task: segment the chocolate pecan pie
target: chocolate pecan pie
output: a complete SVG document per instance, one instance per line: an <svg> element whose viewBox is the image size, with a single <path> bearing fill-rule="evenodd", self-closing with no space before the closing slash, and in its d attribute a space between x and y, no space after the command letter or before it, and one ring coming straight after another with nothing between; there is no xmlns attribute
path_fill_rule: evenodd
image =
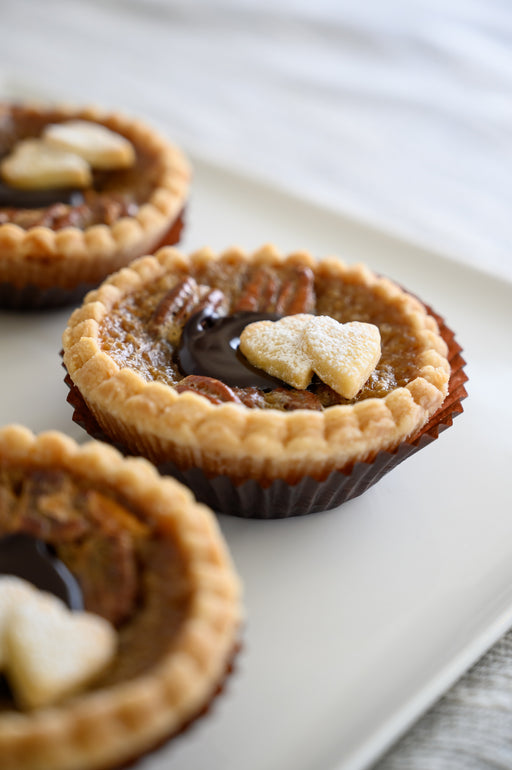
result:
<svg viewBox="0 0 512 770"><path fill-rule="evenodd" d="M56 107L32 105L0 104L0 307L43 307L73 302L115 270L164 243L173 244L179 240L190 175L188 164L180 150L142 122L117 113L109 113L93 108Z"/></svg>
<svg viewBox="0 0 512 770"><path fill-rule="evenodd" d="M99 431L128 452L146 456L162 469L181 476L215 507L241 515L287 515L312 510L310 495L301 494L307 503L289 511L290 488L309 478L321 484L334 472L347 477L360 462L374 467L380 451L394 452L401 443L417 434L440 408L448 394L451 368L448 358L455 358L457 371L461 368L457 347L449 348L434 316L413 296L361 265L349 266L335 257L317 260L303 251L284 257L268 245L250 256L235 248L217 256L205 249L187 257L172 249L162 249L156 256L145 257L108 279L71 317L64 335L64 360L75 397L84 400L77 417L92 433ZM282 325L285 318L302 319L309 329L310 349L304 386L294 387L275 374L280 368L252 365L240 351L239 339L251 325ZM367 350L368 330L374 347L380 342L381 351L372 350L363 367L364 374L355 396L335 385L338 380L325 374L326 366L335 376L343 357L330 349L322 365L316 360L327 336L320 324L345 337L354 324L357 328L355 358ZM212 497L204 494L205 477L210 486L226 479L230 491L249 482L249 514L236 497L227 502L224 490ZM353 477L342 492L339 475L335 493L316 501L313 508L330 507L362 490ZM255 492L275 485L273 508L257 511L262 502ZM275 355L283 353L278 342Z"/></svg>
<svg viewBox="0 0 512 770"><path fill-rule="evenodd" d="M0 589L0 632L8 610L13 612L3 591L15 591L16 605L32 602L7 641L20 647L19 654L7 645L4 661L0 637L0 667L19 666L34 640L19 638L32 613L36 588L51 592L56 581L55 559L59 564L56 596L35 600L65 629L84 608L91 638L100 633L105 637L105 623L115 628L116 648L108 663L84 688L47 705L40 705L41 693L31 691L35 683L14 677L15 692L23 694L20 704L9 689L0 682L0 753L2 770L73 770L113 767L139 756L182 728L206 708L226 676L235 650L240 619L239 584L215 520L209 509L195 502L189 491L172 479L162 479L151 464L140 458L127 460L111 447L94 441L80 446L57 431L36 435L17 425L0 429L0 574L14 574ZM55 657L60 631L50 642L38 636L42 645L51 652L50 665L59 669L61 661ZM71 614L58 605L70 598ZM106 658L112 645L106 634ZM50 682L50 697L55 698L55 689ZM24 580L34 583L32 590Z"/></svg>

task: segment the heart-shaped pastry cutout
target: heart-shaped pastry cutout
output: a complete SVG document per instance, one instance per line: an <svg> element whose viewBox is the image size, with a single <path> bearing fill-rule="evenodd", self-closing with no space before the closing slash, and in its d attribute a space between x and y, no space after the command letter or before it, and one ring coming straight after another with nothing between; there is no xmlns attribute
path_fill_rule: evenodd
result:
<svg viewBox="0 0 512 770"><path fill-rule="evenodd" d="M75 153L51 146L41 139L28 139L17 143L10 155L5 158L1 165L1 170L4 180L12 186L27 189L73 188L83 188L89 186L93 182L89 164Z"/></svg>
<svg viewBox="0 0 512 770"><path fill-rule="evenodd" d="M4 670L6 659L5 634L10 615L13 609L17 606L21 605L34 592L34 588L26 581L17 577L11 576L5 576L0 579L0 670Z"/></svg>
<svg viewBox="0 0 512 770"><path fill-rule="evenodd" d="M15 589L9 587L12 583L4 583L15 579L5 577L0 580L0 604L3 609L3 668L16 700L22 708L33 709L54 703L84 687L103 670L113 657L116 647L116 634L114 628L101 617L85 612L72 613L54 596L41 592L27 584L18 590L18 602L12 598ZM8 592L3 591L7 585Z"/></svg>
<svg viewBox="0 0 512 770"><path fill-rule="evenodd" d="M346 399L354 398L375 368L381 356L380 331L376 325L360 322L350 322L343 324L328 316L318 316L305 326L302 342L302 349L310 358L314 372L319 376L321 380Z"/></svg>
<svg viewBox="0 0 512 770"><path fill-rule="evenodd" d="M377 364L381 356L380 333L376 325L360 322L340 323L328 316L313 316L306 313L285 317L276 322L264 321L249 324L240 335L240 350L251 363L298 389L307 389L313 373L346 399L352 399L362 387Z"/></svg>
<svg viewBox="0 0 512 770"><path fill-rule="evenodd" d="M89 163L93 168L102 169L114 169L130 167L135 161L135 151L131 142L124 137L102 125L84 120L74 120L47 126L43 134L45 142L56 148L77 154Z"/></svg>
<svg viewBox="0 0 512 770"><path fill-rule="evenodd" d="M271 375L298 389L306 389L314 372L309 355L302 351L302 339L305 327L309 320L315 317L308 314L298 314L285 317L277 321L260 321L248 325L241 333L239 349L252 365L262 369Z"/></svg>

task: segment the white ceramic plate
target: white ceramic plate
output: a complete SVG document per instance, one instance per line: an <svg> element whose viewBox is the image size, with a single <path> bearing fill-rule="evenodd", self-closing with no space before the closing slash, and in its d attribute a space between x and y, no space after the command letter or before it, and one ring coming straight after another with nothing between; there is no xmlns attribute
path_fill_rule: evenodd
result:
<svg viewBox="0 0 512 770"><path fill-rule="evenodd" d="M362 497L330 512L284 521L250 521L222 516L221 524L245 584L247 613L244 648L224 695L216 701L213 711L183 736L138 763L141 770L336 770L363 767L372 761L512 623L512 525L510 488L512 399L500 399L512 382L510 345L512 322L512 286L361 226L326 211L197 161L185 250L208 244L219 249L235 243L251 249L272 240L284 251L305 247L317 255L338 254L350 262L361 261L399 281L443 314L463 346L469 380L465 411L439 439L394 470ZM87 437L72 422L59 357L60 339L69 311L32 314L0 313L0 424L18 420L36 431L55 427L82 441Z"/></svg>

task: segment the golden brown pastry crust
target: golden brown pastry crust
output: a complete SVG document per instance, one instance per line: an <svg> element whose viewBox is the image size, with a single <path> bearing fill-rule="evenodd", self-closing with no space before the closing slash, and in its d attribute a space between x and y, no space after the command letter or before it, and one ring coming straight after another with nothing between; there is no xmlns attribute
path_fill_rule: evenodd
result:
<svg viewBox="0 0 512 770"><path fill-rule="evenodd" d="M370 460L379 450L392 448L423 426L442 403L447 392L450 369L446 356L446 345L438 332L437 323L420 302L388 279L379 277L362 265L349 266L336 257L316 261L309 253L300 252L284 257L271 246L266 246L250 256L235 248L221 256L243 266L248 260L259 264L308 266L332 284L341 280L366 286L403 314L414 330L417 349L417 375L404 387L397 388L383 398L371 398L352 404L332 406L320 412L301 410L287 412L253 409L234 403L214 405L201 396L190 392L178 394L174 388L162 383L145 381L137 372L125 367L121 369L102 347L99 325L125 296L141 289L169 271L186 271L189 265L203 263L217 258L206 248L187 257L173 249L162 249L155 256L142 258L110 278L96 291L89 294L83 306L73 313L63 337L65 366L96 420L109 437L158 464L171 460L183 468L199 466L208 473L229 475L235 482L253 478L265 485L278 477L292 483L306 475L321 480L334 469L341 470L359 460Z"/></svg>
<svg viewBox="0 0 512 770"><path fill-rule="evenodd" d="M101 689L88 691L68 699L62 705L27 713L0 711L0 753L2 770L89 770L114 766L141 754L181 728L208 704L225 675L236 645L240 616L240 587L214 517L206 507L196 503L188 490L173 480L161 478L150 463L141 459L125 459L114 449L98 442L89 442L81 446L58 432L47 432L36 436L21 426L8 426L0 430L0 462L32 468L64 469L94 484L105 483L122 489L122 493L158 527L163 537L171 537L185 555L191 599L187 616L167 653L141 676Z"/></svg>
<svg viewBox="0 0 512 770"><path fill-rule="evenodd" d="M8 283L19 288L30 284L44 289L54 287L69 289L81 284L95 284L136 257L151 252L159 243L183 209L188 194L190 175L189 164L181 151L143 122L115 112L109 113L93 107L77 108L62 105L51 110L53 116L57 111L62 120L80 119L99 123L124 136L137 145L142 145L157 159L158 167L155 187L147 202L140 207L134 216L123 217L110 225L98 224L82 229L71 227L55 230L41 226L24 229L12 223L0 224L0 283ZM47 108L33 104L25 106L32 111L44 115Z"/></svg>

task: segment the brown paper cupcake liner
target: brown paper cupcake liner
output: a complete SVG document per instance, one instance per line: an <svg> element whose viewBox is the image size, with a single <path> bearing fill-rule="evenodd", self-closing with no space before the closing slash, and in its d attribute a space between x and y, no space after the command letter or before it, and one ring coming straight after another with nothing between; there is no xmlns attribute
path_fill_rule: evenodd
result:
<svg viewBox="0 0 512 770"><path fill-rule="evenodd" d="M89 291L95 288L107 277L103 275L97 282L82 282L70 288L61 286L41 287L34 284L25 284L19 287L10 282L0 282L0 310L31 311L50 310L73 305L78 305ZM164 246L172 246L179 243L185 224L185 211L183 210L174 221L164 236L155 246L155 251ZM121 265L112 266L112 272L126 264L124 258Z"/></svg>
<svg viewBox="0 0 512 770"><path fill-rule="evenodd" d="M293 486L279 479L264 488L258 481L251 479L235 485L229 477L221 475L210 477L200 468L181 469L170 461L157 466L160 473L172 476L190 488L198 500L205 503L215 511L245 518L272 519L303 515L332 509L362 494L403 461L436 440L442 432L451 426L455 417L463 411L462 400L468 395L465 387L468 377L464 370L466 363L461 354L462 349L455 338L455 334L435 312L426 308L438 323L440 332L448 347L448 358L451 370L447 397L440 408L423 428L391 450L378 452L374 458L331 472L328 477L320 481L306 476ZM67 400L74 409L73 420L94 438L114 444L123 454L131 454L127 448L111 440L101 429L68 374L64 380L69 388Z"/></svg>

